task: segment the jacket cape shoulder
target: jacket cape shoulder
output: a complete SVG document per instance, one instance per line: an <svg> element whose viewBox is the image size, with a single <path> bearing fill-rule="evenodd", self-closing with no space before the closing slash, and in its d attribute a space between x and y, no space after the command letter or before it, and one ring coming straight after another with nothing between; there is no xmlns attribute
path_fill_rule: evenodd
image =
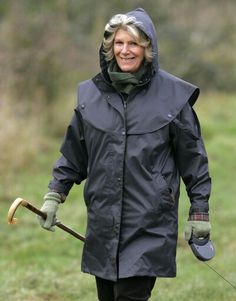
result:
<svg viewBox="0 0 236 301"><path fill-rule="evenodd" d="M199 88L194 85L174 76L163 70L159 69L157 73L152 79L148 88L141 91L133 98L128 99L128 104L125 114L122 102L118 94L113 90L103 89L104 85L98 80L91 79L83 82L79 85L78 99L79 99L78 107L82 112L83 116L88 122L92 122L95 127L104 130L112 131L117 128L112 120L114 119L114 114L111 109L118 111L123 119L126 119L127 131L128 134L142 134L155 131L165 126L175 119L187 103L193 106L199 95Z"/></svg>

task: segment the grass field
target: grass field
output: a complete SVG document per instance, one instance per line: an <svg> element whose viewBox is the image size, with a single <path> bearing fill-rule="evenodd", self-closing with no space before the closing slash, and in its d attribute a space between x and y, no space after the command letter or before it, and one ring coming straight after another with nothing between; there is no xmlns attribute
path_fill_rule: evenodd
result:
<svg viewBox="0 0 236 301"><path fill-rule="evenodd" d="M19 196L24 197L40 208L42 201L42 197L45 193L51 170L51 166L58 155L57 150L59 142L55 141L49 153L43 153L33 160L31 164L16 174L8 192L7 198L0 197L1 206L0 213L0 235L1 239L0 258L0 301L71 301L75 300L84 301L91 301L96 300L96 294L93 276L80 273L80 262L83 244L79 241L58 229L53 233L42 230L39 226L36 216L24 208L20 208L17 213L19 219L17 225L11 226L7 224L6 217L8 209L13 200ZM202 95L196 109L200 120L208 154L213 185L210 207L210 215L212 227L212 236L216 249L216 257L208 263L236 286L236 241L235 237L236 211L235 197L236 193L236 185L234 181L236 177L236 124L235 120L236 104L236 96L218 95L211 94L206 96ZM236 301L236 291L220 277L204 264L195 259L183 237L183 230L189 208L189 204L183 186L179 214L179 235L177 257L178 276L173 279L158 279L150 301ZM82 186L73 188L67 202L59 212L59 219L67 225L84 234L86 221L85 207L83 203Z"/></svg>

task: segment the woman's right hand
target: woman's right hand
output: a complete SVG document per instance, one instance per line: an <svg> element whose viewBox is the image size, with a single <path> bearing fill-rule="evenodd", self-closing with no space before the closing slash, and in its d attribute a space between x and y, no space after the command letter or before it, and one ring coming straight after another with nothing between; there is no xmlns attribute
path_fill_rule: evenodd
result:
<svg viewBox="0 0 236 301"><path fill-rule="evenodd" d="M59 193L55 192L48 192L44 197L44 203L41 209L40 210L48 215L46 219L44 219L40 216L38 216L39 222L41 227L49 231L55 231L55 225L57 221L56 214L59 207L59 205L61 202L61 196Z"/></svg>

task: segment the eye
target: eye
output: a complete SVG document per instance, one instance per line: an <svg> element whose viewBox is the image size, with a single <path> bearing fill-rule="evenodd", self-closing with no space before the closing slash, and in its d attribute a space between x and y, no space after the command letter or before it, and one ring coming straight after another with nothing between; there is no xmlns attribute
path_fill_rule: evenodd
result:
<svg viewBox="0 0 236 301"><path fill-rule="evenodd" d="M117 46L119 46L123 45L123 42L118 40L117 41L116 40L114 44Z"/></svg>
<svg viewBox="0 0 236 301"><path fill-rule="evenodd" d="M137 42L133 41L128 43L130 44L128 45L133 46L138 46Z"/></svg>

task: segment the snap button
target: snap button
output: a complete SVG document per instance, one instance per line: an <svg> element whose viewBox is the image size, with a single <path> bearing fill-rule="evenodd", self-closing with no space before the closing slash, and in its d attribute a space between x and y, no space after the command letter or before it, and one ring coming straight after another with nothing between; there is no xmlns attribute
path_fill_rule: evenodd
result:
<svg viewBox="0 0 236 301"><path fill-rule="evenodd" d="M120 233L119 232L119 224L116 224L114 228L115 235L116 234Z"/></svg>

